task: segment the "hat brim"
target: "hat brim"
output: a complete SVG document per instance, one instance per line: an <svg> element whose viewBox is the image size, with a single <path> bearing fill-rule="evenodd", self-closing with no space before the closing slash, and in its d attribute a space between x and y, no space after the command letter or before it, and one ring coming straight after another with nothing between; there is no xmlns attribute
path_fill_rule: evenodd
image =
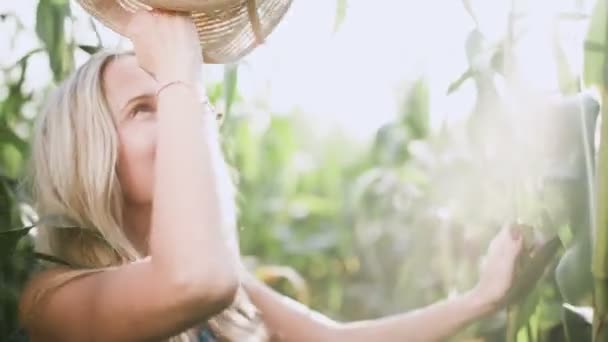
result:
<svg viewBox="0 0 608 342"><path fill-rule="evenodd" d="M223 6L210 9L193 10L189 12L197 28L199 39L203 52L203 59L205 63L233 63L247 55L261 43L275 28L287 12L293 0L255 0L254 19L252 23L252 8L248 8L251 0L235 0L230 3L223 1ZM125 29L132 15L138 10L148 10L152 8L138 0L77 0L87 12L109 28L119 34L124 35ZM172 9L169 4L163 9Z"/></svg>

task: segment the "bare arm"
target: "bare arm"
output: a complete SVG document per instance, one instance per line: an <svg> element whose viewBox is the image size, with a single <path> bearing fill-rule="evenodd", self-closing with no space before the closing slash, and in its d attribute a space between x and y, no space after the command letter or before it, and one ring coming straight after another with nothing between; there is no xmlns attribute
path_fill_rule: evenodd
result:
<svg viewBox="0 0 608 342"><path fill-rule="evenodd" d="M463 295L449 300L442 301L421 309L394 316L373 320L348 323L338 323L314 311L295 301L276 292L259 282L249 280L245 287L250 298L262 313L265 322L271 331L279 336L285 341L369 341L373 340L384 341L437 341L448 337L463 328L471 322L490 312L491 307L485 304L472 292Z"/></svg>
<svg viewBox="0 0 608 342"><path fill-rule="evenodd" d="M479 298L472 291L463 295L436 303L423 308L399 315L375 320L343 324L332 332L333 340L349 339L351 341L368 341L375 337L383 341L418 341L422 342L435 341L441 341L453 335L468 325L491 311L491 307Z"/></svg>
<svg viewBox="0 0 608 342"><path fill-rule="evenodd" d="M49 294L45 301L36 303L36 316L26 319L37 292L49 284L51 279L67 271L59 269L47 272L34 279L25 291L20 304L21 318L33 340L56 341L136 341L165 339L186 329L220 311L232 302L238 283L234 254L230 252L222 232L223 221L220 212L216 170L221 158L214 122L200 119L204 109L198 101L193 90L181 84L166 87L159 95L157 111L158 133L156 150L153 209L150 242L150 257L141 261L75 278ZM192 51L200 52L194 26L186 17L141 13L133 20L130 37L133 41L139 63L162 80L179 80L189 83L201 61L201 56L192 56Z"/></svg>
<svg viewBox="0 0 608 342"><path fill-rule="evenodd" d="M261 312L266 324L272 332L282 337L284 341L396 341L440 341L453 335L470 323L497 309L495 304L505 295L511 283L515 261L522 247L522 241L520 237L512 239L507 229L503 229L491 244L486 265L478 285L472 290L458 297L439 302L421 309L381 319L339 324L274 291L251 276L245 277L244 286L251 299Z"/></svg>

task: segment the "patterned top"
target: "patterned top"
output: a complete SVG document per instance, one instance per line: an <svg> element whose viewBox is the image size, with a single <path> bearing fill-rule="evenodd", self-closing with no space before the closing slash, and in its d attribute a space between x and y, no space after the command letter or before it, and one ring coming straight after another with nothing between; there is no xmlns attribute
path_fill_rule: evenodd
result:
<svg viewBox="0 0 608 342"><path fill-rule="evenodd" d="M197 342L214 342L217 340L214 334L209 328L205 328L200 330L197 336ZM18 331L13 334L9 337L8 342L29 342L29 337L23 329L19 329Z"/></svg>
<svg viewBox="0 0 608 342"><path fill-rule="evenodd" d="M198 336L198 342L214 342L217 340L215 336L211 330L207 327L205 328L200 330Z"/></svg>

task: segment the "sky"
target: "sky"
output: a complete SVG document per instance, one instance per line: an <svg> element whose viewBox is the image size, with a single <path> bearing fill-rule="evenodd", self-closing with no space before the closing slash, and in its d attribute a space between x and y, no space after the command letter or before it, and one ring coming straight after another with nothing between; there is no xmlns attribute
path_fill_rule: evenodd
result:
<svg viewBox="0 0 608 342"><path fill-rule="evenodd" d="M431 95L432 127L438 127L443 121L456 122L463 119L472 109L475 97L473 85L468 81L456 92L448 96L446 91L450 83L459 77L467 68L464 45L467 34L474 28L474 22L464 9L463 1L447 0L412 1L408 0L349 0L345 19L338 30L334 31L337 0L295 0L288 14L266 42L243 60L239 70L239 89L248 109L258 108L259 112L286 113L298 108L323 132L331 134L336 128L359 140L369 138L378 127L395 117L399 98L410 80L423 75L429 80ZM554 91L557 86L555 67L551 62L551 25L556 13L571 9L575 0L517 1L520 10L525 11L530 19L526 35L518 48L523 73L529 85L541 91ZM470 0L483 32L491 39L499 39L505 32L510 0ZM0 25L0 61L3 66L39 44L34 34L19 36L12 49L10 39ZM0 0L0 12L15 11L26 27L34 28L36 0L7 1ZM585 27L567 27L562 39L574 68L581 64L580 47ZM50 82L46 58L42 56L32 60L32 69L26 87L37 88ZM72 0L74 14L79 18L73 31L77 40L95 42L95 36L88 27L87 14ZM127 40L98 24L105 45L110 47L128 44ZM204 66L210 82L222 80L222 66ZM76 57L80 63L86 59L84 52Z"/></svg>

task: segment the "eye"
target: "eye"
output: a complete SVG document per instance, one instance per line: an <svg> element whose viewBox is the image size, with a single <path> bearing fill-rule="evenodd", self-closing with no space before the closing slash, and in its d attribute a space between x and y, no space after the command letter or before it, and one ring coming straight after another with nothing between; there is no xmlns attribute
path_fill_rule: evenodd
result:
<svg viewBox="0 0 608 342"><path fill-rule="evenodd" d="M145 103L142 103L135 105L131 110L129 114L130 117L134 117L140 114L147 113L151 113L155 110L152 105Z"/></svg>

